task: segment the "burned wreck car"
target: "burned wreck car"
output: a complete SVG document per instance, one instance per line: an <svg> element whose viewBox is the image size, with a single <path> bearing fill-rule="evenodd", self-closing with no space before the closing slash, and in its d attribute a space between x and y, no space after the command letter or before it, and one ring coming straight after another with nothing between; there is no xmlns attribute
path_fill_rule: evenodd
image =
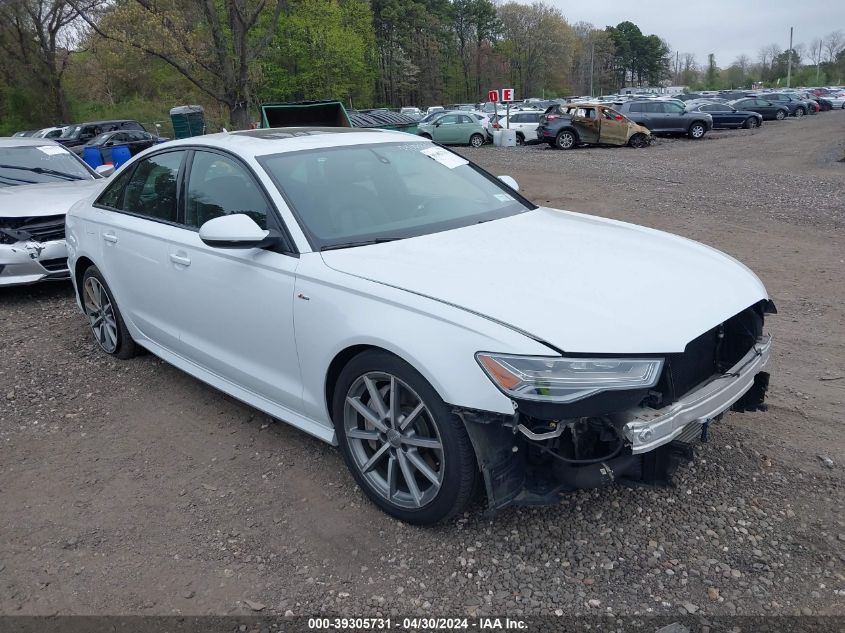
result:
<svg viewBox="0 0 845 633"><path fill-rule="evenodd" d="M636 148L648 147L652 140L652 135L649 129L636 123L607 105L587 102L575 102L563 104L556 104L549 107L540 118L540 123L536 131L537 139L559 149L572 149L580 145L593 145L630 146Z"/></svg>
<svg viewBox="0 0 845 633"><path fill-rule="evenodd" d="M0 286L23 285L45 280L67 279L69 275L65 242L65 212L76 202L82 199L103 181L101 176L64 147L48 139L9 138L0 140ZM114 169L109 166L101 170L105 175Z"/></svg>
<svg viewBox="0 0 845 633"><path fill-rule="evenodd" d="M340 128L283 128L218 134L173 141L131 159L100 193L74 206L67 216L69 263L79 306L101 351L128 360L142 347L184 371L280 420L339 447L353 476L372 501L392 516L414 524L433 524L463 509L482 481L491 510L518 504L551 503L567 491L627 480L658 481L666 475L671 444L701 431L726 410L762 407L770 345L763 319L775 309L758 277L736 260L711 248L677 236L613 220L537 206L521 196L512 177L494 177L461 156L424 139L393 131Z"/></svg>

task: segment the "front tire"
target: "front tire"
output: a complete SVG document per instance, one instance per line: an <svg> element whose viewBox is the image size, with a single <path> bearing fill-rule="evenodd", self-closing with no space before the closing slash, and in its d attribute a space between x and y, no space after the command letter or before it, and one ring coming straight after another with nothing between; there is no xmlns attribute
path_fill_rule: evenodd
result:
<svg viewBox="0 0 845 633"><path fill-rule="evenodd" d="M576 145L577 141L575 134L569 130L563 130L555 137L555 145L558 149L565 150L573 149Z"/></svg>
<svg viewBox="0 0 845 633"><path fill-rule="evenodd" d="M628 143L630 147L638 149L646 147L648 144L648 140L647 136L643 133L636 133L630 138Z"/></svg>
<svg viewBox="0 0 845 633"><path fill-rule="evenodd" d="M484 143L484 137L480 134L475 133L471 136L469 140L470 145L475 148L480 148Z"/></svg>
<svg viewBox="0 0 845 633"><path fill-rule="evenodd" d="M802 108L797 108L795 111L794 115L796 118L800 118L804 116L806 111Z"/></svg>
<svg viewBox="0 0 845 633"><path fill-rule="evenodd" d="M476 475L476 465L473 448L463 424L452 412L425 378L406 362L382 350L369 350L355 357L341 371L335 387L332 411L339 444L345 461L353 476L370 500L391 516L415 525L430 525L446 519L463 509L472 496Z"/></svg>
<svg viewBox="0 0 845 633"><path fill-rule="evenodd" d="M82 302L85 313L89 320L89 326L94 337L99 346L103 351L120 359L128 359L136 355L139 351L138 347L131 337L111 292L105 280L97 267L92 265L83 274L81 288Z"/></svg>
<svg viewBox="0 0 845 633"><path fill-rule="evenodd" d="M706 133L707 129L704 123L699 122L695 122L689 126L688 135L691 139L695 140L699 140L703 138Z"/></svg>
<svg viewBox="0 0 845 633"><path fill-rule="evenodd" d="M753 117L750 117L744 122L743 127L746 129L751 129L755 128L759 126L759 122L757 118Z"/></svg>
<svg viewBox="0 0 845 633"><path fill-rule="evenodd" d="M785 119L786 117L786 113L782 110L778 110L775 116L776 120L781 121Z"/></svg>

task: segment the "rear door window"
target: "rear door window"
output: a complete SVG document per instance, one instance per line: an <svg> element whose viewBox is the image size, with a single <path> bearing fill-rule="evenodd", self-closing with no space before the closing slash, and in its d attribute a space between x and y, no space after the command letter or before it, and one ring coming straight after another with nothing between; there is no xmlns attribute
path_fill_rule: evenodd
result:
<svg viewBox="0 0 845 633"><path fill-rule="evenodd" d="M139 162L136 167L126 189L123 207L125 211L153 219L173 222L177 222L178 174L186 152L181 150L154 155Z"/></svg>

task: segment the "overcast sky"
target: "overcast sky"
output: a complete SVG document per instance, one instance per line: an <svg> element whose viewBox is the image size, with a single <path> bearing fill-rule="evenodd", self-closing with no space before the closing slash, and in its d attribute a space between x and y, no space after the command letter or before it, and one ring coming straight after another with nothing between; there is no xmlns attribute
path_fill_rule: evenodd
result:
<svg viewBox="0 0 845 633"><path fill-rule="evenodd" d="M562 10L568 22L588 21L601 28L628 20L637 24L645 35L655 34L667 41L674 51L695 53L698 64L706 63L708 53L714 53L719 67L727 67L741 54L747 54L753 61L757 60L759 48L776 42L785 50L789 43L789 27L794 26L794 45L801 43L809 44L814 37L821 37L834 30L845 30L845 3L840 0L804 0L788 2L784 0L753 1L743 0L710 0L706 2L691 2L687 0L636 0L625 2L604 1L574 2L567 0L548 0Z"/></svg>

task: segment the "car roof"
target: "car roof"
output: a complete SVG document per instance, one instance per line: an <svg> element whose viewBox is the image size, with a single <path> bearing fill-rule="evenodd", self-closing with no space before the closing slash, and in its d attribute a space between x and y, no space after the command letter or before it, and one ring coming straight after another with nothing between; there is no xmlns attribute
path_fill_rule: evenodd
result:
<svg viewBox="0 0 845 633"><path fill-rule="evenodd" d="M190 146L203 146L231 151L242 156L259 156L303 150L395 142L430 142L415 134L388 130L339 127L287 127L283 128L263 128L198 136L170 141L160 147L169 149L185 145Z"/></svg>
<svg viewBox="0 0 845 633"><path fill-rule="evenodd" d="M26 137L0 137L0 147L41 146L52 145L64 147L51 139Z"/></svg>

